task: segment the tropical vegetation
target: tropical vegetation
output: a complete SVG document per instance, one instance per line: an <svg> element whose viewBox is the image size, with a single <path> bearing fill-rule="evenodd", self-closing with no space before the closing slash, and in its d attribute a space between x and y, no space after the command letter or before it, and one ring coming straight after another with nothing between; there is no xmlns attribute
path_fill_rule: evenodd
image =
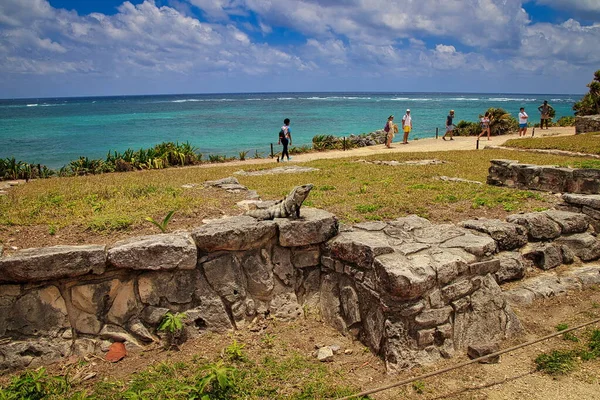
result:
<svg viewBox="0 0 600 400"><path fill-rule="evenodd" d="M600 114L600 70L597 70L594 74L594 79L586 86L589 88L589 92L579 101L574 104L573 109L576 115L580 116Z"/></svg>

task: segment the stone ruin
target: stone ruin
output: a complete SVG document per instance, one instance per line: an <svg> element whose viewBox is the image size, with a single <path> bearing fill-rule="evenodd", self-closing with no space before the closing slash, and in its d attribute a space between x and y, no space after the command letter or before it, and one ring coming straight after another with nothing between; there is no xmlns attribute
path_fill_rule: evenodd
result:
<svg viewBox="0 0 600 400"><path fill-rule="evenodd" d="M600 132L600 115L591 115L589 116L575 116L575 122L576 134L591 132Z"/></svg>
<svg viewBox="0 0 600 400"><path fill-rule="evenodd" d="M285 320L314 316L360 341L385 360L389 371L430 363L473 345L496 342L517 336L523 329L506 298L519 298L519 293L504 294L499 284L523 278L528 265L544 270L579 260L590 261L600 258L600 246L587 214L559 210L513 215L505 221L483 219L437 225L414 215L387 222L371 222L340 228L335 216L323 210L302 208L303 220L260 221L244 215L211 221L189 232L134 237L108 246L61 246L22 250L0 257L0 370L9 370L46 363L71 354L80 355L105 351L113 341L123 342L132 350L159 341L156 329L166 312L186 312L185 336L194 337L208 331L221 332L249 327L267 317ZM568 278L580 288L600 280L600 269L574 268L585 273ZM589 197L586 204L600 205L600 199Z"/></svg>

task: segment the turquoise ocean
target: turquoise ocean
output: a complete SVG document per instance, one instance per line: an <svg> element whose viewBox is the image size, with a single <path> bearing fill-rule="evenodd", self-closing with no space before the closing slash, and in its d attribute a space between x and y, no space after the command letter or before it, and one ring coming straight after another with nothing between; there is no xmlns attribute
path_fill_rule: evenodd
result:
<svg viewBox="0 0 600 400"><path fill-rule="evenodd" d="M436 127L442 132L449 109L455 109L455 123L461 120L474 121L489 107L500 107L517 117L520 107L525 107L532 124L539 121L538 107L545 99L556 109L556 118L573 115L572 106L583 95L437 93L268 93L128 96L0 100L0 158L13 157L31 163L40 163L52 168L58 168L79 157L104 158L109 150L123 151L127 149L148 148L163 141L190 142L207 158L209 154L235 156L241 151L248 151L251 158L256 150L266 156L270 151L270 143L277 144L277 136L284 118L290 118L294 146L310 145L313 137L319 134L343 136L370 132L382 128L391 113L399 120L409 107L413 118L413 131L409 139L435 137Z"/></svg>

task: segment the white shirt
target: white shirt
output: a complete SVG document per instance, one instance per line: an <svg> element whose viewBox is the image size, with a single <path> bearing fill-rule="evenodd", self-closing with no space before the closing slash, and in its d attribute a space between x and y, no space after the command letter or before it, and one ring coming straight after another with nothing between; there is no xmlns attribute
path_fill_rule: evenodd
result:
<svg viewBox="0 0 600 400"><path fill-rule="evenodd" d="M403 120L405 126L410 126L412 129L412 119L410 115L406 114L405 114L402 119L402 122Z"/></svg>
<svg viewBox="0 0 600 400"><path fill-rule="evenodd" d="M519 123L522 124L526 124L528 121L528 117L527 113L523 112L520 112L519 115Z"/></svg>

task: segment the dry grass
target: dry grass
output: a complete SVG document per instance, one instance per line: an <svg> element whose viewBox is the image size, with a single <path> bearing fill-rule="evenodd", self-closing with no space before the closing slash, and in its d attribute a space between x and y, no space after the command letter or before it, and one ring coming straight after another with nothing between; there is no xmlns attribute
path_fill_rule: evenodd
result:
<svg viewBox="0 0 600 400"><path fill-rule="evenodd" d="M305 204L331 211L346 223L374 220L388 220L414 213L430 219L435 222L456 221L475 216L502 217L510 213L548 208L556 201L555 197L544 193L518 190L466 183L440 181L440 175L485 182L491 158L516 158L525 163L570 165L581 162L581 158L492 150L423 153L400 153L371 156L370 160L392 160L439 159L447 162L441 165L419 166L390 166L360 163L351 158L312 161L304 165L319 168L317 172L285 175L239 176L240 182L259 193L265 200L282 198L293 186L310 182L316 186ZM234 204L244 197L202 187L204 181L230 176L241 167L225 165L211 168L186 168L39 180L13 188L7 196L0 197L0 242L7 242L18 230L26 238L34 236L23 228L45 232L46 239L51 239L57 231L78 231L90 237L77 238L77 242L94 242L94 235L110 233L129 234L147 233L142 229L153 229L144 219L149 216L159 221L171 210L177 210L169 228L186 229L200 224L201 219L242 213ZM246 169L265 169L274 167L274 164L248 165ZM191 189L181 188L185 184L197 184ZM26 243L22 243L17 247L31 247Z"/></svg>
<svg viewBox="0 0 600 400"><path fill-rule="evenodd" d="M569 136L534 138L513 139L506 142L504 146L527 149L554 149L600 155L600 132L590 133Z"/></svg>

